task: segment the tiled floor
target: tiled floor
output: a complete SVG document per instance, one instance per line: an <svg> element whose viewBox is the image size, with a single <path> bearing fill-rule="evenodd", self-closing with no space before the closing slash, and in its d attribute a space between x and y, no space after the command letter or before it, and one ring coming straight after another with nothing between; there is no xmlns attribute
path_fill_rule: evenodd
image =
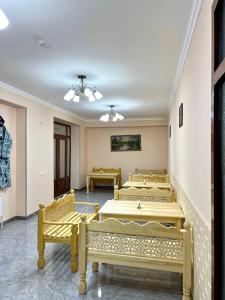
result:
<svg viewBox="0 0 225 300"><path fill-rule="evenodd" d="M27 221L15 221L5 225L4 229L0 231L0 300L11 299L31 300L36 299L44 300L81 299L128 300L132 299L164 300L181 299L181 285L179 277L177 274L133 268L107 265L100 265L99 273L93 273L88 265L87 279L88 287L88 293L84 296L79 296L78 292L79 272L72 274L70 271L70 258L69 247L65 245L51 244L47 244L45 253L46 265L44 270L37 271L37 245L36 241L37 231L37 217L35 216ZM87 196L84 191L75 192L77 200L94 201L100 202L100 206L108 199L112 199L112 191L108 190L99 190Z"/></svg>

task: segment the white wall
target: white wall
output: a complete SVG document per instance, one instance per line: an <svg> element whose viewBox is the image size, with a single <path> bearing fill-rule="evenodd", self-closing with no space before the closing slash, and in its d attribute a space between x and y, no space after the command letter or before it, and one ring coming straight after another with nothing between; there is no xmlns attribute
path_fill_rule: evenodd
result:
<svg viewBox="0 0 225 300"><path fill-rule="evenodd" d="M90 172L93 167L121 167L122 171L122 182L128 180L128 174L134 172L135 168L155 168L162 169L167 168L167 126L148 126L144 127L134 127L112 128L87 128L87 167ZM124 135L131 134L141 134L142 151L112 152L111 153L110 138L111 135Z"/></svg>

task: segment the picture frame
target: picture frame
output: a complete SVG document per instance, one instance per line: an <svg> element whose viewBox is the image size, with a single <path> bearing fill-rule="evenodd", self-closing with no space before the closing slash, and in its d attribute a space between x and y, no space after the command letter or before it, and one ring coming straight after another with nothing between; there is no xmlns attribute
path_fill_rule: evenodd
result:
<svg viewBox="0 0 225 300"><path fill-rule="evenodd" d="M180 129L183 125L183 103L181 103L179 107L179 127Z"/></svg>
<svg viewBox="0 0 225 300"><path fill-rule="evenodd" d="M169 138L171 138L171 124L169 127Z"/></svg>
<svg viewBox="0 0 225 300"><path fill-rule="evenodd" d="M139 135L115 135L110 137L111 145L111 152L115 152L132 151L141 151L141 135L137 134Z"/></svg>

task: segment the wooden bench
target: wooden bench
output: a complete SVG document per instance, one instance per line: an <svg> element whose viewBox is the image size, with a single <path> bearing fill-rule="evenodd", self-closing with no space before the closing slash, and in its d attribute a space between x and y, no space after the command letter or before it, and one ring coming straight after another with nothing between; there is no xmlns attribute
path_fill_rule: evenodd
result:
<svg viewBox="0 0 225 300"><path fill-rule="evenodd" d="M95 185L102 184L108 184L112 182L112 179L110 178L105 178L108 177L103 175L108 174L116 174L116 184L120 186L121 186L121 168L99 168L93 167L92 170L93 173L98 173L102 175L101 178L90 178L90 181L91 191L93 191Z"/></svg>
<svg viewBox="0 0 225 300"><path fill-rule="evenodd" d="M117 179L117 183L120 187L121 185L121 168L99 168L93 167L92 171L95 172L99 172L103 174L106 173L119 173ZM95 179L94 182L95 185L100 183L101 182L101 183L106 184L110 182L110 181L106 179L104 181L104 179L100 181L101 180Z"/></svg>
<svg viewBox="0 0 225 300"><path fill-rule="evenodd" d="M38 252L39 256L38 261L38 268L41 269L43 268L45 263L44 258L44 251L46 242L69 244L71 251L71 268L72 272L76 272L77 268L76 257L77 253L77 249L78 225L81 220L81 213L75 210L75 204L87 205L93 207L94 212L85 214L87 222L89 222L94 219L98 219L98 213L99 207L98 203L75 202L74 192L72 189L69 194L65 194L63 197L53 201L48 205L40 204L38 214Z"/></svg>
<svg viewBox="0 0 225 300"><path fill-rule="evenodd" d="M132 200L136 201L165 202L176 202L176 198L174 189L169 190L165 190L157 188L134 188L136 187L125 188L119 189L119 187L115 185L114 194L114 200L125 200L132 201Z"/></svg>
<svg viewBox="0 0 225 300"><path fill-rule="evenodd" d="M191 265L192 261L191 254L191 224L184 224L185 229L179 230L173 227L167 227L155 222L151 222L141 225L133 222L123 223L114 219L108 219L102 222L94 221L87 224L85 216L82 216L82 221L79 226L80 230L79 251L79 269L80 275L79 294L85 294L87 287L86 279L87 261L92 261L92 271L98 271L98 262L142 268L161 270L180 273L183 273L183 300L190 300L191 280Z"/></svg>
<svg viewBox="0 0 225 300"><path fill-rule="evenodd" d="M156 174L167 174L167 170L165 169L159 170L161 169L140 169L136 168L135 170L135 174L151 175Z"/></svg>
<svg viewBox="0 0 225 300"><path fill-rule="evenodd" d="M169 190L173 189L172 184L168 182L166 183L165 181L164 183L160 182L154 182L152 181L144 182L126 181L127 182L123 183L122 187L125 188L133 187L138 188L156 188Z"/></svg>
<svg viewBox="0 0 225 300"><path fill-rule="evenodd" d="M121 175L121 168L99 168L93 167L92 170L94 172L98 172L102 173L100 172L107 173L120 173Z"/></svg>
<svg viewBox="0 0 225 300"><path fill-rule="evenodd" d="M142 182L159 182L163 183L170 182L169 176L166 174L157 174L153 175L143 174L131 174L130 172L128 179L129 181Z"/></svg>

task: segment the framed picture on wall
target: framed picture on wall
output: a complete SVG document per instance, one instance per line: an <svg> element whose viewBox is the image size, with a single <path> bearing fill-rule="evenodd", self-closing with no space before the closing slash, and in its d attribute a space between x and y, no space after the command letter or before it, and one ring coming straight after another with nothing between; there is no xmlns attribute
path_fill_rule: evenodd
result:
<svg viewBox="0 0 225 300"><path fill-rule="evenodd" d="M169 138L171 138L171 124L169 127Z"/></svg>
<svg viewBox="0 0 225 300"><path fill-rule="evenodd" d="M111 136L111 150L112 152L121 151L141 151L141 135L117 135L115 136Z"/></svg>
<svg viewBox="0 0 225 300"><path fill-rule="evenodd" d="M181 105L179 107L179 128L183 126L183 103L181 103Z"/></svg>

